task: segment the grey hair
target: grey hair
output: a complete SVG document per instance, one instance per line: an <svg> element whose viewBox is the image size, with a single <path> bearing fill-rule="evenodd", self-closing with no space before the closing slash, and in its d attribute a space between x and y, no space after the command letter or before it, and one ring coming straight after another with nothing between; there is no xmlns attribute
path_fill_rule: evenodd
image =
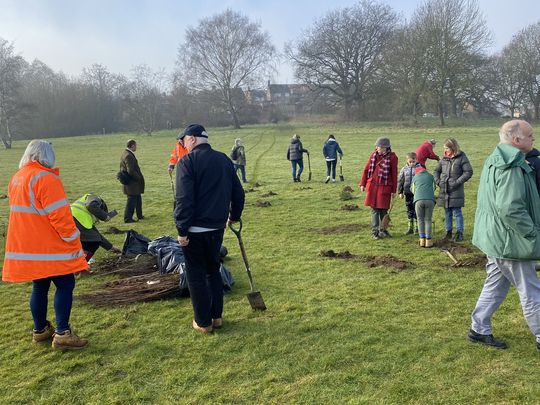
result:
<svg viewBox="0 0 540 405"><path fill-rule="evenodd" d="M34 161L48 168L53 168L55 165L55 153L52 144L47 141L43 140L32 140L28 145L19 163L19 168L21 168L30 162Z"/></svg>
<svg viewBox="0 0 540 405"><path fill-rule="evenodd" d="M242 146L242 143L241 138L236 138L235 141L235 146Z"/></svg>
<svg viewBox="0 0 540 405"><path fill-rule="evenodd" d="M511 144L514 137L520 138L521 139L526 137L526 133L524 131L524 127L521 123L526 123L526 121L518 120L512 120L503 124L499 132L500 142L506 144Z"/></svg>

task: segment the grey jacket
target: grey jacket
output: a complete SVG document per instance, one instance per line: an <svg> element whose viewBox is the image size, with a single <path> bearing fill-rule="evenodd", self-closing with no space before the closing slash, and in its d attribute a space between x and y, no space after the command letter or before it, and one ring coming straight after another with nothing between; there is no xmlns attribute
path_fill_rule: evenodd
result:
<svg viewBox="0 0 540 405"><path fill-rule="evenodd" d="M231 151L231 157L232 155L234 150L236 149L237 158L234 160L231 158L234 164L244 166L246 165L246 160L245 149L243 145L239 145L241 146L234 146Z"/></svg>
<svg viewBox="0 0 540 405"><path fill-rule="evenodd" d="M289 147L287 153L287 159L290 160L302 160L303 158L303 153L308 153L308 150L303 148L303 146L300 140L295 138L294 137L289 145Z"/></svg>
<svg viewBox="0 0 540 405"><path fill-rule="evenodd" d="M413 194L411 190L412 182L416 172L416 168L406 165L401 169L398 179L398 194Z"/></svg>
<svg viewBox="0 0 540 405"><path fill-rule="evenodd" d="M450 208L463 207L465 195L464 192L464 183L470 179L473 174L473 170L468 158L464 152L461 152L452 158L445 156L439 161L434 171L434 175L435 181L440 190L437 202L438 205L445 208Z"/></svg>

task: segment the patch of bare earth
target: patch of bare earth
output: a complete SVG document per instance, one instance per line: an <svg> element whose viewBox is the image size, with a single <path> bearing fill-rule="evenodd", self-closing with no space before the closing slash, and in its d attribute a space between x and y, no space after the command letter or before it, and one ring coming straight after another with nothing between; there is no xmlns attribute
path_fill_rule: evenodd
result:
<svg viewBox="0 0 540 405"><path fill-rule="evenodd" d="M359 208L359 206L354 204L346 204L341 207L341 210L351 211L358 210Z"/></svg>
<svg viewBox="0 0 540 405"><path fill-rule="evenodd" d="M346 250L347 251L340 252L336 252L333 250L321 250L319 254L320 256L324 257L335 258L344 259L348 260L356 258L357 256L353 254Z"/></svg>
<svg viewBox="0 0 540 405"><path fill-rule="evenodd" d="M255 204L256 207L270 207L271 205L272 204L268 201L259 201L261 200L255 202Z"/></svg>
<svg viewBox="0 0 540 405"><path fill-rule="evenodd" d="M268 191L270 192L261 195L261 197L265 198L278 195L278 194L272 191Z"/></svg>
<svg viewBox="0 0 540 405"><path fill-rule="evenodd" d="M403 270L407 268L410 264L409 262L405 261L393 256L389 255L382 256L367 256L360 258L366 265L366 266L371 268L376 267L389 267L398 270Z"/></svg>

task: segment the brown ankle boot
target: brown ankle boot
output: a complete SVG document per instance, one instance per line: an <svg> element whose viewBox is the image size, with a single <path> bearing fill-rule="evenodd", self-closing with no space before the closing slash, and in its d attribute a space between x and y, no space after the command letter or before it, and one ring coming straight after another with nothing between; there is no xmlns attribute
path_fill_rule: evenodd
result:
<svg viewBox="0 0 540 405"><path fill-rule="evenodd" d="M193 320L192 325L195 330L202 333L210 333L213 331L213 327L212 325L205 327L203 327L199 326L195 320Z"/></svg>
<svg viewBox="0 0 540 405"><path fill-rule="evenodd" d="M223 324L223 322L222 318L217 318L212 320L212 324L213 328L221 328Z"/></svg>
<svg viewBox="0 0 540 405"><path fill-rule="evenodd" d="M430 239L426 239L425 242L425 246L426 248L430 248L433 247L433 241L430 237Z"/></svg>
<svg viewBox="0 0 540 405"><path fill-rule="evenodd" d="M419 246L421 247L425 247L426 245L426 239L424 238L420 238L419 241Z"/></svg>
<svg viewBox="0 0 540 405"><path fill-rule="evenodd" d="M52 347L56 349L71 350L75 350L85 348L88 344L88 339L83 339L79 337L73 332L70 330L66 330L63 334L59 334L55 333L52 343Z"/></svg>
<svg viewBox="0 0 540 405"><path fill-rule="evenodd" d="M33 343L40 343L45 341L51 338L54 334L55 329L54 328L50 323L48 320L47 323L45 327L42 331L37 332L33 330L33 340L32 338Z"/></svg>

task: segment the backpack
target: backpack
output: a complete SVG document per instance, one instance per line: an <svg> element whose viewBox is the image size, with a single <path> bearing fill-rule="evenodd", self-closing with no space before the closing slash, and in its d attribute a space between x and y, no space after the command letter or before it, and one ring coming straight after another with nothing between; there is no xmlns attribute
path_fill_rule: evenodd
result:
<svg viewBox="0 0 540 405"><path fill-rule="evenodd" d="M237 150L240 148L235 147L237 148L234 148L231 152L230 156L231 160L235 160L234 161L238 159L239 155L239 151Z"/></svg>

